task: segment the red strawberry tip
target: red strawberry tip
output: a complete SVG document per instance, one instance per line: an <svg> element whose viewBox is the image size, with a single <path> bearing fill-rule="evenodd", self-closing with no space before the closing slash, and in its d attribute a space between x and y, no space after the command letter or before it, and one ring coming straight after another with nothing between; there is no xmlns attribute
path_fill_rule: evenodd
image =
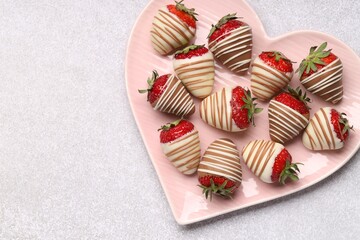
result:
<svg viewBox="0 0 360 240"><path fill-rule="evenodd" d="M341 140L343 143L347 139L349 134L349 130L353 130L353 126L350 126L350 125L345 113L340 113L334 109L331 109L331 122L334 128L335 133L336 131L337 138Z"/></svg>
<svg viewBox="0 0 360 240"><path fill-rule="evenodd" d="M202 193L204 194L205 198L210 200L211 202L213 194L220 196L220 197L232 199L232 195L233 193L237 188L236 184L232 181L223 177L218 177L219 179L224 180L220 185L215 183L213 179L213 176L207 176L209 175L199 178L200 185L197 185L203 190Z"/></svg>
<svg viewBox="0 0 360 240"><path fill-rule="evenodd" d="M234 20L239 18L241 18L236 16L237 13L232 13L234 14L228 14L224 16L220 19L216 25L213 25L212 23L212 27L209 34L208 34L207 38L210 38L213 33L218 29L220 29L220 27L228 22L228 21L233 20Z"/></svg>
<svg viewBox="0 0 360 240"><path fill-rule="evenodd" d="M304 74L308 75L312 72L317 72L320 67L328 64L323 61L324 58L328 57L331 53L332 49L327 50L325 51L326 46L327 48L327 42L323 42L320 46L314 46L310 48L308 56L304 59L301 61L299 68L295 71L300 73L299 74L300 79Z"/></svg>
<svg viewBox="0 0 360 240"><path fill-rule="evenodd" d="M156 70L153 70L152 72L152 76L147 79L148 87L147 89L138 89L138 92L142 94L144 93L148 93L152 88L156 79L160 76L159 75Z"/></svg>
<svg viewBox="0 0 360 240"><path fill-rule="evenodd" d="M182 0L178 2L176 1L175 0L176 5L176 9L180 11L182 11L188 14L193 17L195 21L199 21L198 20L196 17L197 13L196 13L194 8L187 8L182 2L184 1Z"/></svg>
<svg viewBox="0 0 360 240"><path fill-rule="evenodd" d="M292 61L285 56L282 52L276 51L265 51L261 53L267 54L270 57L275 57L275 61L277 61L277 62L281 60L279 59L282 59L288 61L292 63L296 63Z"/></svg>
<svg viewBox="0 0 360 240"><path fill-rule="evenodd" d="M190 58L194 56L200 56L208 52L208 49L204 46L206 45L194 45L196 44L183 48L185 49L179 50L176 53L175 51L174 58L177 59L181 59Z"/></svg>
<svg viewBox="0 0 360 240"><path fill-rule="evenodd" d="M299 86L294 89L289 86L287 88L289 93L294 97L304 103L308 110L312 109L308 106L308 103L311 103L311 99L306 95L306 91L305 90L303 95L301 88Z"/></svg>
<svg viewBox="0 0 360 240"><path fill-rule="evenodd" d="M190 15L194 18L195 21L197 21L197 17L196 19L195 15L199 15L195 12L195 8L187 8L182 2L185 0L181 0L180 2L175 1L176 5L176 9L180 11L182 11Z"/></svg>
<svg viewBox="0 0 360 240"><path fill-rule="evenodd" d="M296 63L287 58L282 52L273 50L271 51L263 51L260 53L258 57L265 63L269 66L276 69L281 72L286 73L292 73L293 71L293 63Z"/></svg>
<svg viewBox="0 0 360 240"><path fill-rule="evenodd" d="M201 48L205 46L204 44L202 45L197 45L193 44L193 45L188 46L183 49L176 51L175 54L176 56L176 54L185 53L185 54L192 50L195 50Z"/></svg>
<svg viewBox="0 0 360 240"><path fill-rule="evenodd" d="M162 126L157 130L159 131L164 130L166 131L171 129L172 128L177 126L183 119L181 118L177 120L166 124Z"/></svg>
<svg viewBox="0 0 360 240"><path fill-rule="evenodd" d="M191 122L184 119L180 119L170 123L169 123L161 127L159 130L161 130L160 135L160 142L163 143L168 143L176 140L189 133L195 129L195 127Z"/></svg>
<svg viewBox="0 0 360 240"><path fill-rule="evenodd" d="M251 96L251 92L249 89L245 89L245 97L243 97L243 101L245 102L245 106L244 104L241 109L246 108L248 109L248 122L251 122L254 127L255 125L255 120L254 115L259 113L264 109L262 108L258 108L256 107L257 103L254 101L258 99Z"/></svg>

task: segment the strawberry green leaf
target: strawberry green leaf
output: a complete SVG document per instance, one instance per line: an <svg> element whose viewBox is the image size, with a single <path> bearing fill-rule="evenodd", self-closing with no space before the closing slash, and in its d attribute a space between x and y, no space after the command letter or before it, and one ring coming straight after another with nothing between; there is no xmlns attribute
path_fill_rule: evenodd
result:
<svg viewBox="0 0 360 240"><path fill-rule="evenodd" d="M325 62L324 62L320 59L319 58L315 58L313 61L313 63L321 65L325 65Z"/></svg>
<svg viewBox="0 0 360 240"><path fill-rule="evenodd" d="M190 9L185 6L182 2L184 1L182 0L179 2L175 1L176 5L176 9L177 9L186 13L190 15L194 18L195 21L199 21L198 20L196 17L197 13L196 13L194 8L190 8Z"/></svg>
<svg viewBox="0 0 360 240"><path fill-rule="evenodd" d="M301 163L292 163L288 160L287 159L285 167L281 173L279 179L279 183L284 184L289 177L292 181L296 181L300 179L298 177L297 175L300 171L298 167L298 165L304 165Z"/></svg>
<svg viewBox="0 0 360 240"><path fill-rule="evenodd" d="M306 73L307 75L310 71L311 67L310 62L309 62L306 67Z"/></svg>
<svg viewBox="0 0 360 240"><path fill-rule="evenodd" d="M299 67L299 68L295 71L299 73L299 77L301 78L304 73L309 74L309 73L311 69L314 73L315 72L319 69L316 67L316 63L318 65L327 65L321 60L324 58L329 56L331 52L331 49L325 51L325 50L327 46L327 42L323 42L320 46L314 46L310 48L309 55L304 59L302 61Z"/></svg>
<svg viewBox="0 0 360 240"><path fill-rule="evenodd" d="M148 89L138 89L138 92L142 94L145 93L149 92L148 91Z"/></svg>
<svg viewBox="0 0 360 240"><path fill-rule="evenodd" d="M175 55L179 54L183 54L181 53L185 54L192 50L195 50L203 47L206 45L191 45L189 46L184 48L184 49L176 51L175 54Z"/></svg>
<svg viewBox="0 0 360 240"><path fill-rule="evenodd" d="M316 51L319 52L323 52L327 46L327 42L322 43L319 47L318 47Z"/></svg>
<svg viewBox="0 0 360 240"><path fill-rule="evenodd" d="M153 70L152 72L152 76L147 79L148 87L147 89L138 89L138 92L142 94L145 93L149 92L152 88L155 81L159 76L159 75L156 70Z"/></svg>
<svg viewBox="0 0 360 240"><path fill-rule="evenodd" d="M243 108L247 108L248 110L248 122L251 122L253 126L255 126L254 115L255 114L259 113L264 109L260 108L257 108L256 105L255 100L257 100L257 98L252 98L250 90L246 89L245 90L245 97L242 98L243 102L244 100L245 105L242 106L242 110Z"/></svg>
<svg viewBox="0 0 360 240"><path fill-rule="evenodd" d="M339 123L343 124L344 125L343 129L341 133L343 135L350 130L353 130L354 132L353 127L354 126L350 126L348 119L347 120L346 115L345 113L341 113L340 116Z"/></svg>
<svg viewBox="0 0 360 240"><path fill-rule="evenodd" d="M220 186L218 186L215 184L213 179L211 177L210 182L210 186L207 187L202 185L198 185L201 189L202 187L202 193L204 194L205 198L210 200L211 202L213 194L226 198L228 198L232 199L232 197L231 196L234 191L236 187L237 186L234 186L230 188L225 188L228 181L229 180L224 181Z"/></svg>
<svg viewBox="0 0 360 240"><path fill-rule="evenodd" d="M322 58L324 58L330 55L331 51L332 50L327 50L329 51L319 53L318 55L317 53L317 57Z"/></svg>
<svg viewBox="0 0 360 240"><path fill-rule="evenodd" d="M289 86L288 85L287 89L290 94L297 99L303 102L309 110L311 109L308 105L311 101L312 100L308 97L307 96L305 91L304 90L304 95L300 87L299 86L295 89L294 89Z"/></svg>
<svg viewBox="0 0 360 240"><path fill-rule="evenodd" d="M314 63L312 62L309 63L311 70L316 71L317 69Z"/></svg>
<svg viewBox="0 0 360 240"><path fill-rule="evenodd" d="M216 25L212 25L212 27L209 34L208 34L207 38L211 38L209 37L218 29L223 25L227 23L228 21L239 18L237 16L236 18L236 13L232 13L234 14L229 14L221 18Z"/></svg>
<svg viewBox="0 0 360 240"><path fill-rule="evenodd" d="M183 119L181 119L183 118L179 119L173 122L165 124L166 125L161 126L160 130L159 128L158 131L163 130L168 130L178 125Z"/></svg>
<svg viewBox="0 0 360 240"><path fill-rule="evenodd" d="M313 54L316 48L316 46L314 46L310 48L309 54Z"/></svg>

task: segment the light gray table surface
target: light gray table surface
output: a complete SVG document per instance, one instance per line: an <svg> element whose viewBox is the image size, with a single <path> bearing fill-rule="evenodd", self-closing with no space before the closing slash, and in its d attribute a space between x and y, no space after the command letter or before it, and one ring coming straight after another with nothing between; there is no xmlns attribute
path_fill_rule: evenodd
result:
<svg viewBox="0 0 360 240"><path fill-rule="evenodd" d="M66 0L62 1L46 0L32 1L0 0L0 239L360 239L360 179L360 157L358 153L341 169L326 179L307 189L283 198L237 211L188 226L179 226L175 221L132 115L125 87L124 66L128 37L136 19L147 4L147 0L114 1ZM327 33L341 40L360 55L360 1L330 0L267 1L263 0L253 0L248 2L258 14L269 36L276 36L295 30L311 29Z"/></svg>

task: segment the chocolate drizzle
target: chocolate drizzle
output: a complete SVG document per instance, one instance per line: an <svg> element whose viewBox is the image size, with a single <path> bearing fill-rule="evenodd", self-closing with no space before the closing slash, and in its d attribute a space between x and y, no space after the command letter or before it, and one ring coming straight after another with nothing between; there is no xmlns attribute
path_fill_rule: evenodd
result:
<svg viewBox="0 0 360 240"><path fill-rule="evenodd" d="M230 104L232 93L232 88L223 88L219 91L213 94L202 100L200 107L200 116L204 122L216 128L221 129L225 131L232 132L238 132L246 129L241 129L237 127L232 117L231 105Z"/></svg>
<svg viewBox="0 0 360 240"><path fill-rule="evenodd" d="M178 116L183 117L189 116L195 112L195 105L193 100L190 95L186 90L186 89L181 82L175 75L171 75L166 83L166 87L164 91L160 97L152 105L154 109L163 112L174 114Z"/></svg>
<svg viewBox="0 0 360 240"><path fill-rule="evenodd" d="M333 150L342 148L345 144L339 139L337 137L331 122L331 107L325 107L316 112L313 117L310 121L304 132L302 137L302 141L305 147L312 150Z"/></svg>
<svg viewBox="0 0 360 240"><path fill-rule="evenodd" d="M166 7L160 8L157 14L153 20L151 34L151 41L154 48L158 53L162 55L166 55L170 54L183 47L189 44L194 37L197 29L192 28L182 21L175 15L169 12Z"/></svg>
<svg viewBox="0 0 360 240"><path fill-rule="evenodd" d="M272 183L271 177L272 173L272 168L274 164L276 156L281 152L284 147L282 144L271 141L261 140L255 140L248 143L242 150L242 154L244 161L251 171L263 181L268 183Z"/></svg>
<svg viewBox="0 0 360 240"><path fill-rule="evenodd" d="M293 75L293 72L289 73L285 73L280 71L267 65L266 65L258 56L252 64L251 85L251 91L259 100L263 101L267 101L271 99L275 95L280 92L283 88L289 84Z"/></svg>
<svg viewBox="0 0 360 240"><path fill-rule="evenodd" d="M220 138L211 143L205 152L203 157L199 165L198 172L198 176L202 177L207 175L222 176L236 183L236 187L240 185L242 181L242 170L240 162L239 152L237 149L235 144L230 139L224 138Z"/></svg>
<svg viewBox="0 0 360 240"><path fill-rule="evenodd" d="M291 140L298 135L299 135L302 130L307 126L309 119L308 119L298 112L283 104L275 100L271 100L269 106L268 112L269 122L269 128L271 141L272 140L283 144Z"/></svg>
<svg viewBox="0 0 360 240"><path fill-rule="evenodd" d="M318 72L314 73L308 77L301 80L301 82L306 89L312 93L320 97L324 100L331 103L335 104L339 102L342 98L343 94L343 87L342 80L343 66L341 60L338 58L332 62L328 65L323 68Z"/></svg>
<svg viewBox="0 0 360 240"><path fill-rule="evenodd" d="M173 63L175 72L179 78L183 83L189 92L196 97L200 98L204 98L211 94L213 88L215 72L214 64L214 60L213 56L211 52L207 52L203 56L193 57L190 59L174 59Z"/></svg>
<svg viewBox="0 0 360 240"><path fill-rule="evenodd" d="M247 71L250 65L251 60L252 48L252 33L250 25L244 25L240 27L229 32L231 34L218 41L216 39L210 42L209 43L209 49L220 62L234 73L243 74ZM220 39L223 36L219 36Z"/></svg>
<svg viewBox="0 0 360 240"><path fill-rule="evenodd" d="M172 142L162 144L162 149L165 155L170 162L181 172L186 175L190 175L196 172L201 158L200 143L199 135L197 130L193 130L193 131L179 138Z"/></svg>

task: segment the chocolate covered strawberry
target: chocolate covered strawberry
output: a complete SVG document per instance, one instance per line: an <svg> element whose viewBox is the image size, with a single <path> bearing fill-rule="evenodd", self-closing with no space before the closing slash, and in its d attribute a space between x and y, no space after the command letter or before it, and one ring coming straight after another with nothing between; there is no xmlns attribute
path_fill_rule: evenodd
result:
<svg viewBox="0 0 360 240"><path fill-rule="evenodd" d="M267 101L280 92L283 88L287 86L291 80L293 76L293 69L292 62L285 55L280 52L276 51L263 51L254 61L252 64L251 81L251 90L253 94L257 98L262 101Z"/></svg>
<svg viewBox="0 0 360 240"><path fill-rule="evenodd" d="M350 126L345 114L343 113L339 113L336 109L329 107L325 107L319 109L314 115L311 119L302 136L302 141L305 147L311 150L334 150L339 149L343 147L349 135L349 132L352 126Z"/></svg>
<svg viewBox="0 0 360 240"><path fill-rule="evenodd" d="M255 140L250 142L243 148L242 152L242 156L246 164L253 173L260 178L263 182L270 183L276 183L285 184L288 179L295 181L299 179L298 174L300 171L298 167L299 163L292 163L292 156L282 144L267 140Z"/></svg>
<svg viewBox="0 0 360 240"><path fill-rule="evenodd" d="M155 110L167 113L174 114L181 117L189 116L194 113L195 109L194 102L190 95L179 79L174 75L168 74L159 76L156 70L154 70L151 77L147 81L148 85L148 89L142 90L137 90L141 93L147 93L147 99Z"/></svg>
<svg viewBox="0 0 360 240"><path fill-rule="evenodd" d="M200 141L198 132L195 128L193 124L189 121L182 119L167 124L161 127L160 138L161 147L163 152L169 161L183 174L188 175L195 173L198 167L200 160L201 156L200 147Z"/></svg>
<svg viewBox="0 0 360 240"><path fill-rule="evenodd" d="M191 8L187 8L182 2L184 1L176 2L175 0L175 4L170 4L159 9L153 20L151 32L151 39L152 45L157 52L162 55L166 55L174 53L175 51L184 47L188 45L192 40L195 36L196 30L196 16L195 9Z"/></svg>
<svg viewBox="0 0 360 240"><path fill-rule="evenodd" d="M214 93L203 100L200 105L200 116L203 121L216 128L224 130L230 132L237 132L245 130L251 125L255 125L254 120L254 114L260 113L262 109L256 107L255 98L252 98L250 90L245 89L239 86L234 88L226 87L215 93Z"/></svg>
<svg viewBox="0 0 360 240"><path fill-rule="evenodd" d="M234 73L243 74L247 71L250 65L251 60L252 48L252 32L251 28L248 24L244 22L239 20L236 14L229 14L220 19L216 25L212 25L212 27L208 36L208 43L210 51L213 53L215 58Z"/></svg>
<svg viewBox="0 0 360 240"><path fill-rule="evenodd" d="M175 72L180 80L181 80L189 92L194 96L200 98L204 98L211 94L213 88L215 71L214 64L214 59L212 53L203 45L192 45L176 52L174 57L173 64Z"/></svg>
<svg viewBox="0 0 360 240"><path fill-rule="evenodd" d="M213 194L225 197L230 197L240 185L242 181L242 168L240 162L239 153L234 143L230 139L220 138L211 143L205 152L201 161L200 162L198 170L198 177L199 185L203 190L205 197L211 200Z"/></svg>
<svg viewBox="0 0 360 240"><path fill-rule="evenodd" d="M307 126L310 116L308 104L310 100L306 95L306 93L303 94L300 88L293 89L290 87L288 87L288 91L281 93L275 97L270 101L268 109L269 127L269 131L271 140L278 142L283 144L291 140L298 135Z"/></svg>
<svg viewBox="0 0 360 240"><path fill-rule="evenodd" d="M299 73L300 81L307 90L321 98L326 101L335 104L341 100L343 95L343 86L342 82L343 66L341 61L336 55L331 52L331 49L325 50L327 46L327 42L323 42L319 47L315 46L310 48L309 55L304 59L302 61L297 71Z"/></svg>

